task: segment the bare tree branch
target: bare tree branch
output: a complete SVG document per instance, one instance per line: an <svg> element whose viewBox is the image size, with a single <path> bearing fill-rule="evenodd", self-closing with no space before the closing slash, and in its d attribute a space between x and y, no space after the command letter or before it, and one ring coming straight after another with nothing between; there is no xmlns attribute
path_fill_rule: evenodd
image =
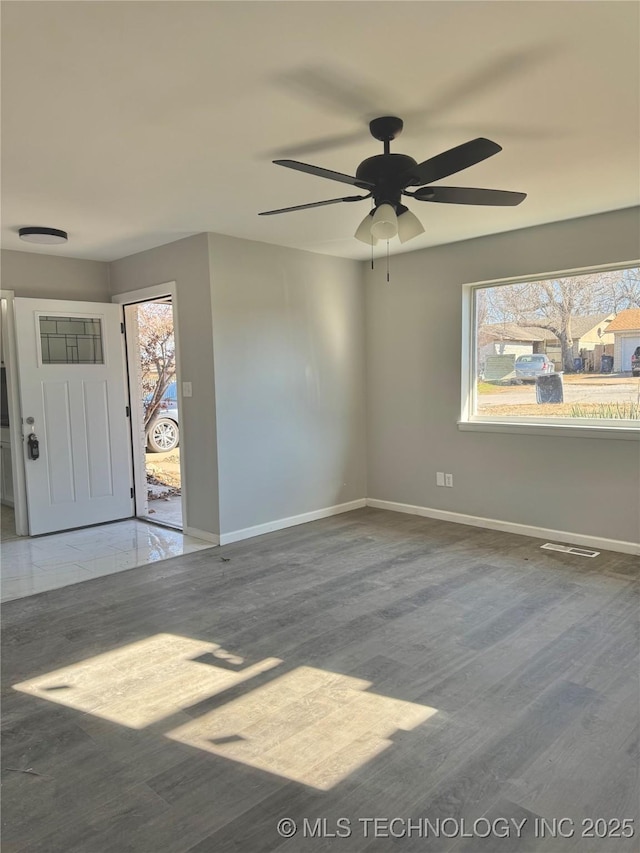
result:
<svg viewBox="0 0 640 853"><path fill-rule="evenodd" d="M495 301L505 319L520 326L549 330L559 340L562 356L563 370L573 372L573 338L572 321L577 317L599 313L608 314L613 312L622 277L622 270L563 277L539 281L497 287Z"/></svg>
<svg viewBox="0 0 640 853"><path fill-rule="evenodd" d="M176 370L175 359L175 346L172 304L150 302L138 305L138 328L143 398L144 402L144 423L145 431L160 409L165 392L175 377Z"/></svg>

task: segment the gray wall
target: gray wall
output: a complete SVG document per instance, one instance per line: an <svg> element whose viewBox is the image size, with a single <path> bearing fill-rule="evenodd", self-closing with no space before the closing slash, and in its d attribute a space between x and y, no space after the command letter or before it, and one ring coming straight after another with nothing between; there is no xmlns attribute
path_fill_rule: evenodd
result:
<svg viewBox="0 0 640 853"><path fill-rule="evenodd" d="M110 301L109 276L109 264L105 262L70 258L32 252L24 252L9 250L1 250L0 269L2 288L14 291L16 296L22 297L98 301Z"/></svg>
<svg viewBox="0 0 640 853"><path fill-rule="evenodd" d="M637 259L640 255L640 216L634 208L492 236L391 257L391 284L385 282L383 261L373 271L365 269L367 330L368 497L627 541L638 541L640 526L640 456L637 443L618 440L462 432L457 427L460 405L462 283L486 280ZM435 471L453 472L454 489L435 487Z"/></svg>
<svg viewBox="0 0 640 853"><path fill-rule="evenodd" d="M219 533L218 487L212 321L208 245L206 234L200 234L113 262L110 267L112 293L115 294L173 281L177 282L181 378L192 383L194 397L181 400L182 457L186 481L187 518L190 527L215 534Z"/></svg>
<svg viewBox="0 0 640 853"><path fill-rule="evenodd" d="M189 526L213 533L226 533L365 497L369 497L627 541L637 541L640 524L640 457L637 444L628 441L462 432L456 427L460 407L461 287L462 283L637 259L640 254L640 210L630 209L392 256L390 285L385 282L383 261L371 273L367 264L211 234L194 236L107 264L32 253L2 251L2 286L18 295L107 301L114 294L173 280L177 281L183 379L193 382L193 398L182 405ZM435 470L453 472L455 489L435 488Z"/></svg>
<svg viewBox="0 0 640 853"><path fill-rule="evenodd" d="M364 305L360 263L210 233L219 458L221 531L232 531L362 498L366 495L364 391Z"/></svg>

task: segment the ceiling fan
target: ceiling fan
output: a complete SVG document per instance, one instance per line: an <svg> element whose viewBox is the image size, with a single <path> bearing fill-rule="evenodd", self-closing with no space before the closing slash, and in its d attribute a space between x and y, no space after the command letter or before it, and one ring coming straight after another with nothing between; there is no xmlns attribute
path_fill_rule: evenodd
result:
<svg viewBox="0 0 640 853"><path fill-rule="evenodd" d="M516 206L526 198L526 193L478 188L435 186L427 186L436 181L474 165L501 151L501 146L491 140L481 137L455 147L418 164L411 156L390 152L390 143L402 130L404 121L394 116L383 116L370 121L369 128L372 136L384 144L384 153L365 159L357 168L355 177L331 170L289 159L274 160L274 164L352 185L368 192L364 195L354 195L262 212L258 215L273 215L343 202L352 202L372 198L374 206L357 229L354 237L373 246L381 239L388 240L397 235L402 243L425 231L417 217L400 201L403 195L417 200L440 203L494 206ZM414 192L408 187L418 187Z"/></svg>

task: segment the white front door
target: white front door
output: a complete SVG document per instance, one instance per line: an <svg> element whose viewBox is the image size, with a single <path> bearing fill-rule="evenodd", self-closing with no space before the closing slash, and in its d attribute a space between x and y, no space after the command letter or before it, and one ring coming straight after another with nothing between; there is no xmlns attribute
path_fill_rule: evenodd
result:
<svg viewBox="0 0 640 853"><path fill-rule="evenodd" d="M130 517L133 513L130 443L120 305L101 303L15 298L16 332L29 525L29 534L34 535ZM29 438L30 433L36 436L38 459Z"/></svg>

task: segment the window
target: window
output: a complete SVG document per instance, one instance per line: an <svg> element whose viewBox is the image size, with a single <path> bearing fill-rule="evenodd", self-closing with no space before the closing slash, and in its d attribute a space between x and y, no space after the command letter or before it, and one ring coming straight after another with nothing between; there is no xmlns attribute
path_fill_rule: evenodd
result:
<svg viewBox="0 0 640 853"><path fill-rule="evenodd" d="M102 332L100 318L56 316L41 316L39 318L42 364L103 364Z"/></svg>
<svg viewBox="0 0 640 853"><path fill-rule="evenodd" d="M640 344L640 267L627 265L613 268L557 273L545 277L466 285L465 290L465 339L462 426L478 424L546 425L637 430L640 426L640 365L636 365L635 353Z"/></svg>

